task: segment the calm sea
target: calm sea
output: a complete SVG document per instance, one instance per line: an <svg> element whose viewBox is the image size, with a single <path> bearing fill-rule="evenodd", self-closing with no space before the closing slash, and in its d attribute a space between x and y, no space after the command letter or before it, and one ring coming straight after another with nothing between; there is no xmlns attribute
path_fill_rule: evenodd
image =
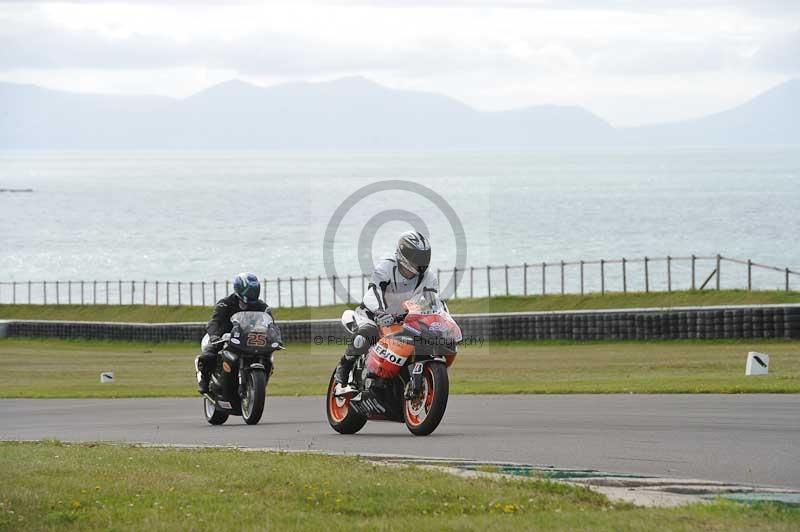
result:
<svg viewBox="0 0 800 532"><path fill-rule="evenodd" d="M460 220L467 246L467 265L480 266L567 260L720 253L800 269L800 149L775 149L620 151L570 151L483 153L288 154L284 153L0 153L0 188L33 188L33 193L0 193L0 281L88 279L210 280L227 278L243 269L270 277L324 274L323 237L333 214L348 196L368 184L397 178L421 184L443 197ZM436 264L452 269L456 244L454 229L438 205L411 191L382 191L361 200L343 218L334 242L335 266L339 274L359 272L358 241L374 258L392 251L396 233L406 228L408 216L421 220L430 232Z"/></svg>

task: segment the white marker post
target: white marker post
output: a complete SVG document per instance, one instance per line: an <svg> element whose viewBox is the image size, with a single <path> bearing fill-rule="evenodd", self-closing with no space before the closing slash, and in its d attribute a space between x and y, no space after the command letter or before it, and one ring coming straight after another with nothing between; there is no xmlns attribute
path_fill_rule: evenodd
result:
<svg viewBox="0 0 800 532"><path fill-rule="evenodd" d="M756 352L749 352L747 358L745 376L751 376L766 375L768 374L769 360L769 355Z"/></svg>

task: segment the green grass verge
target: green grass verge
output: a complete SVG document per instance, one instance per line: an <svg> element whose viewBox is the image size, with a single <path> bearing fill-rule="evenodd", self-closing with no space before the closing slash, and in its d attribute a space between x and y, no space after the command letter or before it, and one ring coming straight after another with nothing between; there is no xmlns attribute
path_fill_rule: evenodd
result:
<svg viewBox="0 0 800 532"><path fill-rule="evenodd" d="M29 443L0 443L0 471L4 471L0 488L0 529L5 530L320 530L564 530L651 530L657 522L659 530L796 530L800 524L800 509L770 504L746 505L720 501L709 505L694 505L671 509L648 509L613 503L588 489L539 480L468 479L417 468L384 467L352 457L251 452L224 449L184 450L102 445L64 445L57 442Z"/></svg>
<svg viewBox="0 0 800 532"><path fill-rule="evenodd" d="M618 293L578 295L512 296L451 300L449 304L452 313L512 312L657 307L764 304L800 303L800 292L758 291L729 290L725 291L689 291L666 293ZM209 307L120 305L0 305L0 319L24 319L135 322L153 323L168 322L200 322L209 320L211 311ZM280 308L275 310L276 319L283 320L338 318L345 309L355 306L342 304L319 307Z"/></svg>
<svg viewBox="0 0 800 532"><path fill-rule="evenodd" d="M506 342L464 347L450 370L451 392L455 394L590 393L800 393L800 341L756 341L572 342ZM109 397L196 396L193 361L197 347L191 344L147 344L31 339L0 339L0 397ZM342 352L342 347L289 344L288 350L275 354L276 370L267 390L269 395L324 395L330 374ZM744 372L746 353L753 350L771 354L769 376L745 377ZM99 384L101 371L115 371L116 383Z"/></svg>

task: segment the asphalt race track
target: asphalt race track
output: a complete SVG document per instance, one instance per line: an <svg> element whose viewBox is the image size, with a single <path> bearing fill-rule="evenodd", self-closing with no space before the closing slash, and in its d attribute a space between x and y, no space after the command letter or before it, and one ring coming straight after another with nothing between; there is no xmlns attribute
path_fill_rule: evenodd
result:
<svg viewBox="0 0 800 532"><path fill-rule="evenodd" d="M119 441L182 444L206 444L283 449L409 455L498 461L597 469L610 472L692 478L800 489L800 395L522 395L518 396L452 396L443 423L431 437L414 437L398 423L370 422L357 436L336 435L326 422L323 397L270 397L260 425L250 427L234 416L221 428L205 424L201 399L85 399L66 400L0 399L0 440L56 438L66 441Z"/></svg>

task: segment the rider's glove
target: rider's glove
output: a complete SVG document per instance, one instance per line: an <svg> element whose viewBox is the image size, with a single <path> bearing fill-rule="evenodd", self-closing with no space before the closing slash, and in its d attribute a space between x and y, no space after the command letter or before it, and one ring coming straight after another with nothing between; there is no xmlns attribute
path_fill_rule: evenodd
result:
<svg viewBox="0 0 800 532"><path fill-rule="evenodd" d="M216 335L213 335L209 337L209 344L214 344L220 341L221 339L222 338Z"/></svg>
<svg viewBox="0 0 800 532"><path fill-rule="evenodd" d="M395 318L392 314L388 313L383 310L378 310L374 312L375 322L382 327L386 327L390 326L395 323Z"/></svg>

